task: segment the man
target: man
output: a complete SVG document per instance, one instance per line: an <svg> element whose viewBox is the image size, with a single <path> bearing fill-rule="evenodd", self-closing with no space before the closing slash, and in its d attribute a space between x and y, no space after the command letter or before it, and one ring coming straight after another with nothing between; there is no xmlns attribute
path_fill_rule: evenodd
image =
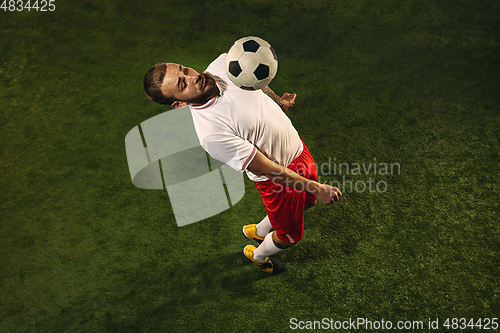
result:
<svg viewBox="0 0 500 333"><path fill-rule="evenodd" d="M316 205L317 199L326 204L339 200L341 193L337 188L318 183L317 172L314 160L289 119L284 112L294 105L296 94L285 93L282 97L277 96L269 87L256 91L249 91L238 88L227 77L225 67L225 54L221 54L203 73L175 63L161 63L150 68L144 79L144 88L148 97L157 103L170 105L174 108L190 106L196 132L203 148L214 158L241 172L245 171L250 179L254 181L263 199L268 214L260 223L243 226L243 235L258 242L259 247L249 245L244 248L244 255L266 272L276 274L283 270L283 264L271 256L299 242L303 236L304 210Z"/></svg>

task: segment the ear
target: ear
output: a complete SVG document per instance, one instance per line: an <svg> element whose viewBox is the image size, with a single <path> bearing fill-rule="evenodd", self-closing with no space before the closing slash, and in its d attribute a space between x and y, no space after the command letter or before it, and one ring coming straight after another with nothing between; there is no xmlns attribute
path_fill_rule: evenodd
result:
<svg viewBox="0 0 500 333"><path fill-rule="evenodd" d="M188 105L188 103L184 101L175 101L170 105L174 108L179 108L184 107Z"/></svg>

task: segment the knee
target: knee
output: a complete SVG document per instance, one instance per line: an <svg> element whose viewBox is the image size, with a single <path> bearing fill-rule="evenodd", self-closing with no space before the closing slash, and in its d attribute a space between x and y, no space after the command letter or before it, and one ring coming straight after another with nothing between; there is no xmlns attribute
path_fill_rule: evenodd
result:
<svg viewBox="0 0 500 333"><path fill-rule="evenodd" d="M286 249L293 246L297 244L299 240L293 243L291 243L283 241L276 236L276 234L273 234L273 242L276 247L280 249Z"/></svg>
<svg viewBox="0 0 500 333"><path fill-rule="evenodd" d="M297 242L293 243L284 242L280 240L281 241L277 241L273 240L275 246L280 249L286 249L293 246L297 244Z"/></svg>
<svg viewBox="0 0 500 333"><path fill-rule="evenodd" d="M278 238L279 237L275 234L277 233L275 231L272 236L274 245L279 249L281 249L283 250L293 246L299 242L299 240L293 243L291 243L285 242Z"/></svg>

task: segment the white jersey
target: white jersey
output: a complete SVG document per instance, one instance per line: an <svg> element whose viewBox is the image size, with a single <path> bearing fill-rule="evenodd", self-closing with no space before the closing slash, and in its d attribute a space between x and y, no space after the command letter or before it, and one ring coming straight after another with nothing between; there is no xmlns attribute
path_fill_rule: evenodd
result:
<svg viewBox="0 0 500 333"><path fill-rule="evenodd" d="M225 54L222 54L207 67L206 71L221 78L229 84L223 96L214 98L201 106L190 106L196 132L202 147L214 158L241 172L245 171L250 179L257 182L268 180L266 176L258 176L246 169L255 156L257 149L278 165L287 166L303 152L303 145L298 133L293 126L290 120L278 105L261 90L253 91L248 91L237 87L228 79L225 68Z"/></svg>

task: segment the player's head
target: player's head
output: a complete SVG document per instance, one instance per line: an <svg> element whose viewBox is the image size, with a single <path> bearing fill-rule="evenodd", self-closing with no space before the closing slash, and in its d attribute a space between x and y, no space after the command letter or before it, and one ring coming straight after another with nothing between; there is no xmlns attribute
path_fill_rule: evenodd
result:
<svg viewBox="0 0 500 333"><path fill-rule="evenodd" d="M206 72L202 73L190 68L174 63L161 63L155 65L149 69L144 78L144 87L146 94L151 100L160 104L170 105L175 108L184 106L189 104L198 105L204 104L207 101L220 93L213 76Z"/></svg>

